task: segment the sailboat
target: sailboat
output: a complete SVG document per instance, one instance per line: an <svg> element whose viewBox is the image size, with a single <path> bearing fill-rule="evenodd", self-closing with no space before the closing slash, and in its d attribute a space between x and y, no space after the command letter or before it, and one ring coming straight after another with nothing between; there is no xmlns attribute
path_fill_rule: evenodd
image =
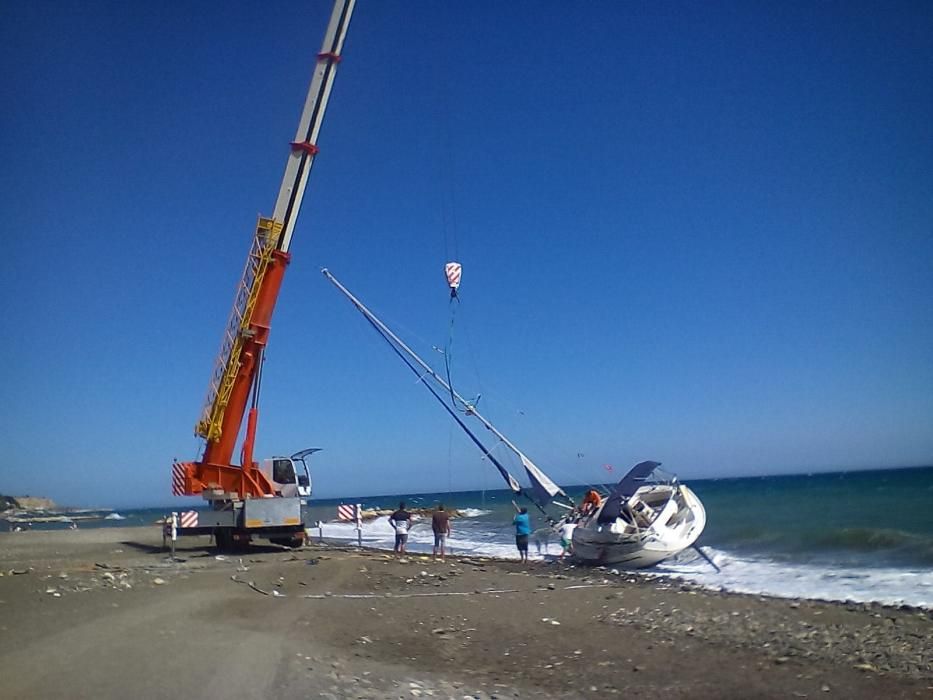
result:
<svg viewBox="0 0 933 700"><path fill-rule="evenodd" d="M694 545L706 523L705 508L693 492L674 477L663 478L659 462L647 461L635 465L622 480L588 509L582 509L536 464L477 410L475 403L466 400L446 381L325 268L321 272L357 309L424 385L483 454L497 469L512 492L527 499L546 516L550 525L557 529L568 523L573 525L572 556L578 562L596 565L614 565L633 569L649 567ZM518 457L530 485L527 489L511 474L469 427L464 418L475 419L497 438L499 442ZM549 512L548 507L560 508L560 515Z"/></svg>
<svg viewBox="0 0 933 700"><path fill-rule="evenodd" d="M578 560L592 564L613 565L634 569L650 567L694 545L706 525L706 513L701 501L691 489L677 481L676 476L663 477L659 462L645 461L634 466L593 512L581 517L573 532L573 556ZM705 554L697 548L702 557L709 561Z"/></svg>

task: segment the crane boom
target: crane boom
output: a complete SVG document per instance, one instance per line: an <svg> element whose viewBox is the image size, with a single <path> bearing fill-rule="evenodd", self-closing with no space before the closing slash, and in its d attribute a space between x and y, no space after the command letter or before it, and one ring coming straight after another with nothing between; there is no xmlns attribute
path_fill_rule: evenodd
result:
<svg viewBox="0 0 933 700"><path fill-rule="evenodd" d="M208 489L237 494L242 498L273 495L273 485L251 462L262 355L268 340L272 316L286 268L290 260L289 247L312 166L318 150L316 143L335 77L355 0L335 0L334 5L293 142L272 216L259 218L243 274L237 288L232 311L226 326L201 415L195 427L195 434L205 439L205 448L201 461L182 464L184 476L173 479L175 495L193 495ZM252 395L252 402L240 467L231 463L235 446Z"/></svg>
<svg viewBox="0 0 933 700"><path fill-rule="evenodd" d="M288 253L294 227L301 205L305 189L317 149L316 143L333 84L348 26L356 0L343 0L336 3L329 22L322 47L302 114L273 213L273 219L283 224L279 248L283 252Z"/></svg>

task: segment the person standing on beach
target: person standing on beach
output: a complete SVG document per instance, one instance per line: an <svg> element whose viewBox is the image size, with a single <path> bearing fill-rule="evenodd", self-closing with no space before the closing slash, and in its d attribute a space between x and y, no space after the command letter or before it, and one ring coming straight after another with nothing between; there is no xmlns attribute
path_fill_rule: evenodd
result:
<svg viewBox="0 0 933 700"><path fill-rule="evenodd" d="M520 555L520 559L522 563L527 563L528 549L528 540L532 530L531 527L530 517L526 507L517 508L519 512L512 521L516 531L516 545Z"/></svg>
<svg viewBox="0 0 933 700"><path fill-rule="evenodd" d="M411 520L411 515L405 508L405 502L400 502L398 510L392 513L389 518L390 523L395 531L395 543L394 552L398 554L404 554L405 552Z"/></svg>
<svg viewBox="0 0 933 700"><path fill-rule="evenodd" d="M443 561L445 556L445 548L446 540L451 531L449 513L446 512L443 504L438 504L437 510L432 514L432 528L434 535L434 540L433 557L437 560L438 550L440 551L441 561Z"/></svg>
<svg viewBox="0 0 933 700"><path fill-rule="evenodd" d="M535 543L538 556L546 558L549 553L549 546L551 538L554 532L552 527L549 523L547 526L539 528L533 532L532 539Z"/></svg>
<svg viewBox="0 0 933 700"><path fill-rule="evenodd" d="M577 526L577 524L570 522L564 522L559 529L562 550L559 558L563 559L566 554L572 554L572 539L573 531Z"/></svg>

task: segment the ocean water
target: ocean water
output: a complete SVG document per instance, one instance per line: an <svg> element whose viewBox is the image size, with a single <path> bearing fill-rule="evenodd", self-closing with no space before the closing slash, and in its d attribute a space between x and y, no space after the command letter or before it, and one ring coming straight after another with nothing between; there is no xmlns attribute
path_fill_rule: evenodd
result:
<svg viewBox="0 0 933 700"><path fill-rule="evenodd" d="M921 468L687 481L706 506L708 523L698 543L721 569L718 573L690 549L650 570L654 573L679 577L713 589L788 597L911 605L933 609L933 467ZM356 541L355 525L335 522L337 504L360 502L364 508L394 509L402 499L411 508L433 508L439 501L465 516L453 520L449 548L453 553L517 558L511 521L514 511L509 490L400 495L338 500L311 499L308 522L311 535ZM78 527L149 525L170 509L120 510L120 519L81 521ZM537 528L530 547L532 559L559 554L558 537L548 534L544 518L529 508ZM386 517L365 523L362 530L363 545L391 550L395 535ZM412 525L408 551L430 553L434 541L429 521L425 518ZM567 491L578 501L583 487ZM173 507L181 511L191 506L181 504ZM65 527L62 523L36 527Z"/></svg>

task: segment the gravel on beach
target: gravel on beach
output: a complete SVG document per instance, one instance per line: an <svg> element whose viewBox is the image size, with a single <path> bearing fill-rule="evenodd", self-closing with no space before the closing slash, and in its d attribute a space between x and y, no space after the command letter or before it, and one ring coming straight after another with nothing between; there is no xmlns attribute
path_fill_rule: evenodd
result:
<svg viewBox="0 0 933 700"><path fill-rule="evenodd" d="M6 697L244 697L311 698L602 698L628 695L685 698L933 698L933 613L927 610L759 597L706 591L675 580L553 563L528 564L471 557L452 557L441 563L419 554L398 558L383 552L315 543L297 551L259 545L239 554L217 554L203 537L183 541L174 562L162 549L159 528L104 528L92 530L0 534L0 690Z"/></svg>

